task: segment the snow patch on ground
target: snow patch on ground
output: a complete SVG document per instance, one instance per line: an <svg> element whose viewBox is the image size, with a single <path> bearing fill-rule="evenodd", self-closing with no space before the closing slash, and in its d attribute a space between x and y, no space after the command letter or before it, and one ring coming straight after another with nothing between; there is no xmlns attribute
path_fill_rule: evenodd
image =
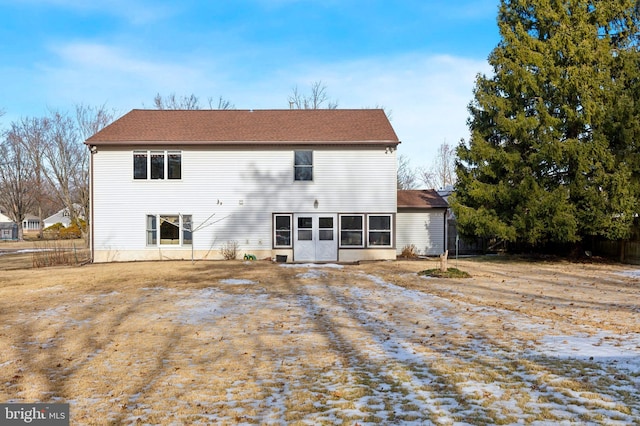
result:
<svg viewBox="0 0 640 426"><path fill-rule="evenodd" d="M35 249L28 249L8 250L0 250L0 256L10 254L18 254L33 253L40 252L53 251L53 249L37 249L33 248Z"/></svg>
<svg viewBox="0 0 640 426"><path fill-rule="evenodd" d="M343 269L344 265L328 263L326 264L306 263L302 263L298 264L294 263L288 264L289 263L284 263L279 266L285 268L324 268L339 269Z"/></svg>
<svg viewBox="0 0 640 426"><path fill-rule="evenodd" d="M147 286L141 290L167 295L177 309L173 312L159 313L160 318L168 319L206 331L213 329L226 317L255 315L256 308L282 313L281 328L266 320L261 326L265 336L275 337L320 333L338 354L336 363L317 373L313 386L315 410L302 419L301 424L345 424L345 417L358 424L464 424L465 418L479 423L532 424L634 424L640 417L640 335L634 333L616 334L586 326L572 334L555 329L552 324L513 311L465 303L402 287L372 274L346 271L352 285L300 284L296 293L276 295L252 286L226 289L224 285L252 285L255 281L232 278L218 281L222 285L199 289L177 289ZM238 401L238 395L247 388L244 381L229 383L225 404L232 403L253 407L268 403L269 411L247 419L257 423L285 424L288 412L294 409L286 403L299 390L300 382L273 371L260 377L261 399ZM341 264L284 264L280 267L302 269L295 279L324 279L331 276L326 269L343 269ZM38 312L36 319L71 321L66 305ZM278 349L283 355L282 363L294 363L305 356L292 344ZM233 424L234 418L202 413L198 420ZM59 343L53 337L31 342L43 350ZM116 291L88 299L83 303L98 303L105 298L118 298ZM128 404L144 404L144 390L128 397ZM522 341L509 331L515 329L531 334L530 340ZM608 389L589 384L611 379ZM492 322L503 325L498 333L485 326ZM250 359L271 356L257 352ZM575 389L567 389L566 382L576 383ZM542 420L546 414L554 416L552 421ZM132 423L137 420L136 416L124 419ZM182 404L177 399L170 404Z"/></svg>
<svg viewBox="0 0 640 426"><path fill-rule="evenodd" d="M257 282L255 281L244 279L224 279L219 282L223 284L236 285L240 285L257 284Z"/></svg>
<svg viewBox="0 0 640 426"><path fill-rule="evenodd" d="M640 279L640 270L628 270L630 271L620 272L616 274L619 275L627 277Z"/></svg>

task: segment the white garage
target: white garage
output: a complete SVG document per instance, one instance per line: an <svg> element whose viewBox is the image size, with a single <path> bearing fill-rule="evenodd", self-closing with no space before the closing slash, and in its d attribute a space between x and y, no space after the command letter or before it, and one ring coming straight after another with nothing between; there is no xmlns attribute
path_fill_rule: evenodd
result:
<svg viewBox="0 0 640 426"><path fill-rule="evenodd" d="M403 248L413 244L417 249L418 254L424 256L433 256L442 254L447 249L447 217L448 203L434 190L399 190L397 197L396 240L396 250L398 255L402 253Z"/></svg>

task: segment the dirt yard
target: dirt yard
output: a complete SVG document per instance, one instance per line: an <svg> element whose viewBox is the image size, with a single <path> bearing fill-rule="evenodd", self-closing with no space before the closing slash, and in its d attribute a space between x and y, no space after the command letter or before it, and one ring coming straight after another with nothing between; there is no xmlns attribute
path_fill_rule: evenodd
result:
<svg viewBox="0 0 640 426"><path fill-rule="evenodd" d="M436 279L417 276L416 272L437 266L435 261L376 262L357 265L283 265L266 262L149 262L24 269L15 254L0 257L0 402L69 402L72 424L438 424L589 424L626 425L640 422L640 271L632 266L596 263L534 262L498 257L451 261L450 265L471 273L470 279Z"/></svg>

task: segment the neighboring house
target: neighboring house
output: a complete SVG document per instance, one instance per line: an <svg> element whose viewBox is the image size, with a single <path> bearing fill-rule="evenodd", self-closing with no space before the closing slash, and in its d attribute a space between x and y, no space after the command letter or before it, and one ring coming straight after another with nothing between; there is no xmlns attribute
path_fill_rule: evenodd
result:
<svg viewBox="0 0 640 426"><path fill-rule="evenodd" d="M56 224L57 223L61 223L65 227L69 227L71 224L71 216L68 208L63 208L54 214L44 219L44 229Z"/></svg>
<svg viewBox="0 0 640 426"><path fill-rule="evenodd" d="M3 210L0 210L0 223L12 223L12 220L1 211Z"/></svg>
<svg viewBox="0 0 640 426"><path fill-rule="evenodd" d="M23 233L28 234L38 233L41 228L41 224L40 219L36 216L28 213L23 221Z"/></svg>
<svg viewBox="0 0 640 426"><path fill-rule="evenodd" d="M18 227L15 223L11 222L0 222L0 240L18 240Z"/></svg>
<svg viewBox="0 0 640 426"><path fill-rule="evenodd" d="M400 254L405 246L415 245L419 255L428 256L439 255L447 249L447 217L448 203L434 190L399 190L397 198L397 226L396 243L397 253Z"/></svg>
<svg viewBox="0 0 640 426"><path fill-rule="evenodd" d="M286 255L288 261L353 261L367 259L396 259L396 147L400 143L383 110L133 110L85 141L91 151L91 239L92 257L95 262L161 259L221 258L221 247L230 242L237 242L239 258L248 253L262 259Z"/></svg>
<svg viewBox="0 0 640 426"><path fill-rule="evenodd" d="M12 222L10 218L5 215L0 211L0 240L16 240L18 237L18 228L16 224Z"/></svg>

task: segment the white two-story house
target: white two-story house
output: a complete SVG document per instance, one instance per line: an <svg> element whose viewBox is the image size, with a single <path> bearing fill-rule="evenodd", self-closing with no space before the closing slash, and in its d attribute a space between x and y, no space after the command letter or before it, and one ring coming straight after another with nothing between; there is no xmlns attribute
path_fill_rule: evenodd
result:
<svg viewBox="0 0 640 426"><path fill-rule="evenodd" d="M399 140L383 110L133 110L85 141L91 152L91 239L92 257L95 262L169 259L221 259L221 249L231 242L237 243L239 258L248 253L259 259L277 257L297 262L343 262L368 259L392 259L396 257L395 233L397 205L396 150Z"/></svg>

